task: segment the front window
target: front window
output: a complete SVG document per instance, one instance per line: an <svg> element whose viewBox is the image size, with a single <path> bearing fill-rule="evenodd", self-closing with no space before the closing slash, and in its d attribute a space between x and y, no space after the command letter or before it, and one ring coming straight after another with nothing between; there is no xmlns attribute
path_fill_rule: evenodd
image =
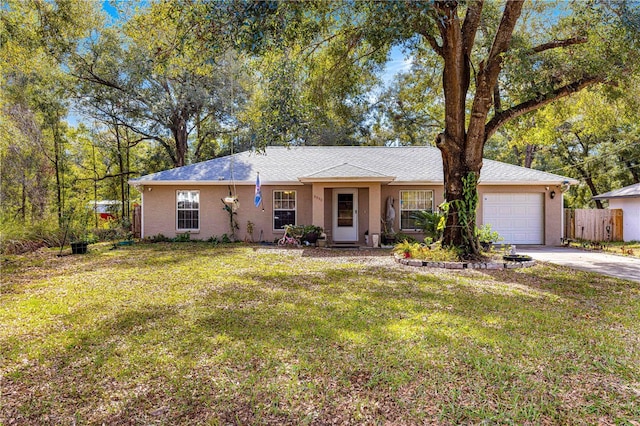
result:
<svg viewBox="0 0 640 426"><path fill-rule="evenodd" d="M199 230L199 191L193 191L179 190L177 193L177 230L187 231L188 230Z"/></svg>
<svg viewBox="0 0 640 426"><path fill-rule="evenodd" d="M417 229L415 222L415 215L421 211L433 212L433 191L429 190L409 190L400 192L400 227L404 230L413 230Z"/></svg>
<svg viewBox="0 0 640 426"><path fill-rule="evenodd" d="M274 230L280 230L286 225L296 225L296 191L273 191L273 216L274 220L273 223Z"/></svg>

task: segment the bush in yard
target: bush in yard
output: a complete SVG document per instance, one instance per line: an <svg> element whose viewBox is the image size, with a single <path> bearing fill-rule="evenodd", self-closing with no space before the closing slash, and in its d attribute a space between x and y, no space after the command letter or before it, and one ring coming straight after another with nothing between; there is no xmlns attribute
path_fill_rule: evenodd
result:
<svg viewBox="0 0 640 426"><path fill-rule="evenodd" d="M492 230L491 224L485 224L476 228L475 232L479 242L484 246L487 245L487 246L493 243L504 240L504 238L500 236L498 232Z"/></svg>
<svg viewBox="0 0 640 426"><path fill-rule="evenodd" d="M11 221L3 221L0 227L0 252L4 254L19 254L34 251L42 247L52 247L59 246L63 239L63 232L57 227L51 229L49 223L45 222L36 223L28 226L20 225Z"/></svg>
<svg viewBox="0 0 640 426"><path fill-rule="evenodd" d="M153 243L166 242L172 242L172 239L160 233L158 234L153 236L147 237L145 237L145 241Z"/></svg>
<svg viewBox="0 0 640 426"><path fill-rule="evenodd" d="M420 211L413 215L415 222L415 226L419 229L428 237L436 241L440 239L443 233L446 219L445 215L440 213L427 211Z"/></svg>

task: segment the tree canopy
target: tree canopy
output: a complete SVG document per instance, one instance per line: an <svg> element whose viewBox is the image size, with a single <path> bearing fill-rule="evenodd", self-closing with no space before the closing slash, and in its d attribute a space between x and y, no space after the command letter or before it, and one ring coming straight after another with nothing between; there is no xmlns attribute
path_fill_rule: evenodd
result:
<svg viewBox="0 0 640 426"><path fill-rule="evenodd" d="M605 179L596 176L592 188L637 179L637 108L622 106L629 98L614 87L638 87L640 8L632 1L555 2L545 1L331 1L297 2L232 0L179 2L167 0L145 2L134 8L125 3L119 19L109 20L100 3L75 0L8 0L2 11L2 139L2 160L16 166L3 168L3 196L12 202L11 215L27 220L26 210L39 211L33 218L43 218L54 204L61 220L72 182L104 182L105 194L129 204L125 179L138 173L182 165L238 150L276 144L434 144L441 150L445 174L445 196L449 204L444 243L458 247L470 258L479 253L475 235L475 189L481 173L485 146L491 155L529 166L533 164L552 170L570 164L589 187L589 172L581 173L581 166L615 162L617 172ZM411 59L412 67L383 88L384 66L394 48ZM69 111L87 124L80 133L64 123ZM97 149L109 155L100 167L84 158ZM586 198L577 194L569 200L581 204ZM612 118L604 124L594 119L603 116ZM576 154L588 138L590 147ZM592 87L584 96L570 96ZM584 117L601 110L593 120Z"/></svg>

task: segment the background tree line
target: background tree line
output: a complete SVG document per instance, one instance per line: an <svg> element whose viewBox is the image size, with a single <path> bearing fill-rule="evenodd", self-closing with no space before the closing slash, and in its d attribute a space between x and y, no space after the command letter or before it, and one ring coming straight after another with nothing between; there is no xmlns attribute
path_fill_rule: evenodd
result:
<svg viewBox="0 0 640 426"><path fill-rule="evenodd" d="M574 177L582 182L566 199L572 207L592 206L591 195L639 181L638 3L621 1L583 2L400 2L152 1L139 6L118 2L116 16L105 13L101 2L80 0L7 0L2 7L1 54L2 61L0 114L2 223L4 231L64 227L69 220L95 224L95 218L85 213L92 200L121 200L119 217L127 222L136 193L129 190L128 178L265 145L432 145L439 141L446 165L456 152L474 148L459 158L472 158L471 151L496 159ZM384 69L392 51L401 51L412 64L384 85ZM448 199L460 196L453 172L449 178ZM458 165L467 173L482 166L475 160Z"/></svg>

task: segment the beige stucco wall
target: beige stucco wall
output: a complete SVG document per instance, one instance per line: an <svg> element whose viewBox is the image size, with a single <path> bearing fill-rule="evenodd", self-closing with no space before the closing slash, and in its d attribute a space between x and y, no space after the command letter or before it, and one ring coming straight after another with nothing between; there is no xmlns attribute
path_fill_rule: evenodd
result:
<svg viewBox="0 0 640 426"><path fill-rule="evenodd" d="M149 237L162 234L168 237L173 237L184 232L176 230L176 194L178 190L200 190L200 232L190 232L193 239L201 239L205 240L213 236L230 235L230 230L228 213L223 209L222 199L230 194L227 186L184 185L182 186L149 186L143 189L143 237ZM235 192L240 204L236 217L240 230L236 230L236 237L241 240L247 239L260 240L260 234L262 230L263 240L270 241L282 235L283 230L273 230L273 193L274 187L262 187L262 195L263 205L259 208L254 207L254 194L255 186L236 186ZM311 224L311 186L278 186L276 190L297 190L297 223L302 224ZM254 230L252 238L247 232L247 221L252 221Z"/></svg>
<svg viewBox="0 0 640 426"><path fill-rule="evenodd" d="M401 190L425 189L434 191L434 208L444 201L444 191L442 186L398 185L381 185L377 183L344 183L336 185L330 183L281 186L262 186L263 206L256 208L253 203L255 186L249 185L236 186L236 192L241 206L236 213L240 230L235 232L238 239L252 239L259 242L262 230L262 241L272 241L282 235L282 230L273 230L273 190L297 190L297 224L320 224L326 231L332 228L332 192L334 187L351 187L358 188L358 235L360 244L364 244L364 233L368 230L372 234L381 232L380 218L384 218L387 197L393 196L395 200L396 217L393 230L399 232L399 198ZM149 237L159 234L172 237L179 233L176 229L176 190L200 190L200 231L192 234L192 238L203 239L230 233L228 214L224 211L221 199L229 195L228 186L184 185L182 186L148 186L141 189L143 193L143 237ZM561 243L562 229L562 196L559 187L552 187L548 190L543 186L500 186L480 185L477 222L482 225L482 194L487 193L518 193L533 192L544 193L545 245L557 245ZM379 187L379 211L369 203L371 199L376 200ZM247 220L254 224L253 236L247 234ZM402 231L421 240L422 234L409 231ZM550 190L555 190L556 196L553 200L549 196ZM314 216L312 212L314 207L323 212ZM317 185L316 192L313 191L313 185Z"/></svg>

